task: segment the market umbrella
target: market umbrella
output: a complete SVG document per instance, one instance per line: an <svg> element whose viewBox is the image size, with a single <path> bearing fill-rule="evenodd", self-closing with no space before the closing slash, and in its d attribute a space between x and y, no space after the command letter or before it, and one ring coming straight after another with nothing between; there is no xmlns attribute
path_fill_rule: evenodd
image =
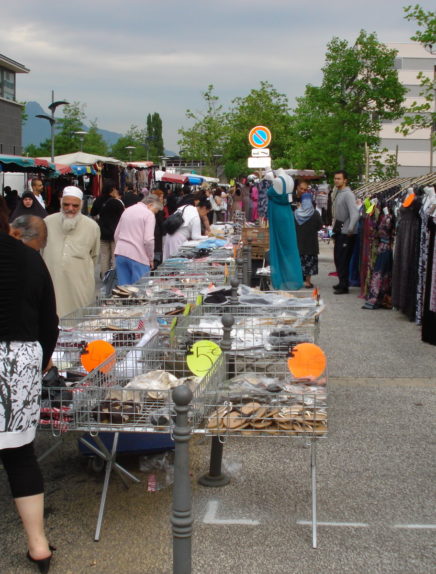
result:
<svg viewBox="0 0 436 574"><path fill-rule="evenodd" d="M161 179L161 181L170 183L174 183L183 184L188 183L188 178L186 175L182 174L178 174L165 172Z"/></svg>

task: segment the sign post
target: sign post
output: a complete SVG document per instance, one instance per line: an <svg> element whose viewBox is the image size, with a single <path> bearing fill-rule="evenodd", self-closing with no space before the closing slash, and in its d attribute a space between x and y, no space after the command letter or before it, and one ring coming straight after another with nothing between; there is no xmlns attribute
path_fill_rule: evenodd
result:
<svg viewBox="0 0 436 574"><path fill-rule="evenodd" d="M262 169L271 168L271 162L270 151L268 148L271 142L272 137L271 132L267 126L258 125L251 129L248 135L249 142L252 147L251 156L248 160L248 168L260 168Z"/></svg>

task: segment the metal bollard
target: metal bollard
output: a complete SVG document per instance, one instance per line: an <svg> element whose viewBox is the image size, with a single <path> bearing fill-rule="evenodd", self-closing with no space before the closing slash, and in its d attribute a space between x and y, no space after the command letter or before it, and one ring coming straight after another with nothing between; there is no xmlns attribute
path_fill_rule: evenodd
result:
<svg viewBox="0 0 436 574"><path fill-rule="evenodd" d="M249 284L248 277L248 263L250 255L249 251L250 247L246 244L245 244L242 249L242 255L243 259L242 266L243 284L247 285Z"/></svg>
<svg viewBox="0 0 436 574"><path fill-rule="evenodd" d="M243 283L243 260L240 256L236 259L236 263L237 277L240 283Z"/></svg>
<svg viewBox="0 0 436 574"><path fill-rule="evenodd" d="M193 519L192 514L192 498L189 468L189 442L191 435L191 429L188 423L188 414L189 404L193 396L191 391L185 384L174 389L172 396L175 405L176 421L173 433L175 444L173 502L171 519L173 536L173 574L191 574L192 565L191 544Z"/></svg>
<svg viewBox="0 0 436 574"><path fill-rule="evenodd" d="M251 287L252 283L252 239L250 238L248 239L247 254L247 282L246 284Z"/></svg>
<svg viewBox="0 0 436 574"><path fill-rule="evenodd" d="M238 279L235 277L230 280L231 290L230 303L234 305L235 305L239 304L238 291L239 283Z"/></svg>
<svg viewBox="0 0 436 574"><path fill-rule="evenodd" d="M206 474L200 477L198 481L201 485L208 487L219 487L227 485L230 481L230 477L222 473L223 443L218 436L213 436L211 443L210 462L209 473ZM219 344L224 352L231 349L231 329L234 323L234 317L230 314L224 314L221 319L223 326L223 338ZM228 357L226 354L226 373L228 376Z"/></svg>

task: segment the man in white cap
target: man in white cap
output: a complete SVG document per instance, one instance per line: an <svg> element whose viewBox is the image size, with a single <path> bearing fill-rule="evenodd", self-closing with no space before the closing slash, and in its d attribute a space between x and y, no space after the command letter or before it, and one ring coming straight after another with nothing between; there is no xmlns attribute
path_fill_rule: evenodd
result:
<svg viewBox="0 0 436 574"><path fill-rule="evenodd" d="M95 299L95 265L98 259L100 242L100 229L95 221L81 213L83 193L78 187L68 186L63 191L61 202L61 211L45 218L48 234L47 244L43 252L43 257L51 275L55 290L58 316L62 317L84 306L92 304Z"/></svg>

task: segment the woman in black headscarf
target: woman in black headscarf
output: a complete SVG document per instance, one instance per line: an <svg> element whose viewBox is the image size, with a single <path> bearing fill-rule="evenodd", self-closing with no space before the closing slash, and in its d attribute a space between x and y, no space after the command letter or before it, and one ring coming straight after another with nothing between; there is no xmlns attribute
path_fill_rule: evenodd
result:
<svg viewBox="0 0 436 574"><path fill-rule="evenodd" d="M17 206L9 218L10 222L14 221L18 217L24 215L33 215L44 218L48 215L46 211L35 197L33 193L29 191L26 192L24 192L19 201Z"/></svg>

